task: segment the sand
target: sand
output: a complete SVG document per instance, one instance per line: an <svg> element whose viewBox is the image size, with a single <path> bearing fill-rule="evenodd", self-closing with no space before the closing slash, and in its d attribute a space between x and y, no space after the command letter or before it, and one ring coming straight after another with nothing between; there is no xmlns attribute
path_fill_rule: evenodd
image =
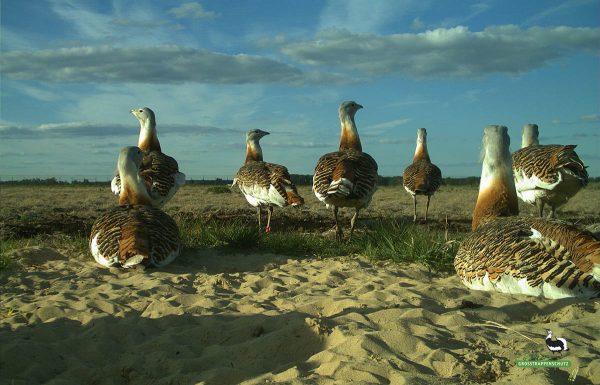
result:
<svg viewBox="0 0 600 385"><path fill-rule="evenodd" d="M90 256L46 248L29 248L15 251L13 266L0 273L0 384L271 384L465 384L470 383L567 384L569 375L576 374L575 384L600 384L599 300L544 300L525 296L468 291L455 276L432 275L420 266L369 261L357 256L321 260L277 255L243 254L231 255L208 251L188 250L171 265L159 270L128 270L100 268ZM514 362L521 358L552 358L544 343L547 327L570 342L570 351L562 355L573 363L571 368L518 368ZM489 321L508 326L510 331L491 325Z"/></svg>

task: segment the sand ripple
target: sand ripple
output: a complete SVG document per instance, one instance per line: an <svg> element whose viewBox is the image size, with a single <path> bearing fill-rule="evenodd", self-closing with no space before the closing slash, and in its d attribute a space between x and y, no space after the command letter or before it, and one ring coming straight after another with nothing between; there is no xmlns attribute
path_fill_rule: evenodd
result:
<svg viewBox="0 0 600 385"><path fill-rule="evenodd" d="M271 383L304 384L458 384L469 383L566 384L570 371L578 367L576 384L600 383L600 343L598 339L599 301L563 300L543 300L527 297L467 291L454 276L438 277L419 267L370 262L358 257L320 260L256 254L227 255L204 251L188 251L164 270L128 271L100 268L86 255L70 255L46 248L30 248L15 252L16 266L2 273L0 304L0 383L15 384L49 383L54 384L258 384ZM570 341L571 350L565 357L574 363L571 369L517 369L515 359L552 357L543 344L546 327ZM485 321L499 322L529 337L533 342L514 332L493 327Z"/></svg>

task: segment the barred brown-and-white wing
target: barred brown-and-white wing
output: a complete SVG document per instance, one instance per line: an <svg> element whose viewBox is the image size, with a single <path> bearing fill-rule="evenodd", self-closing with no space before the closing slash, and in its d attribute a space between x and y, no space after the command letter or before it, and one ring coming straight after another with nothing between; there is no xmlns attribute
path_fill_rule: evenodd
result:
<svg viewBox="0 0 600 385"><path fill-rule="evenodd" d="M440 169L435 165L424 159L420 159L407 167L404 172L403 177L403 186L413 194L419 194L432 195L439 187L441 185L442 177Z"/></svg>
<svg viewBox="0 0 600 385"><path fill-rule="evenodd" d="M520 149L512 154L513 172L521 174L528 178L535 176L542 182L551 184L557 182L559 177L557 172L561 169L567 170L581 180L583 186L587 185L588 181L588 173L583 163L574 150L577 145L532 145Z"/></svg>
<svg viewBox="0 0 600 385"><path fill-rule="evenodd" d="M148 191L153 201L154 206L159 207L165 204L185 182L185 175L179 171L177 161L173 158L159 151L153 151L144 155L143 161L140 167L140 174L144 179L148 187ZM111 184L113 190L116 194L120 194L121 186L120 176L116 175Z"/></svg>
<svg viewBox="0 0 600 385"><path fill-rule="evenodd" d="M344 201L349 202L356 202L351 205L368 205L372 196L376 189L377 177L377 162L368 154L360 151L352 150L345 150L323 155L318 161L313 178L313 189L317 198L327 203L330 201L337 206L344 206Z"/></svg>
<svg viewBox="0 0 600 385"><path fill-rule="evenodd" d="M474 289L538 295L550 298L559 298L573 296L591 297L600 294L600 241L590 233L560 221L528 218L499 218L479 227L465 238L456 256L454 264L458 275L466 285Z"/></svg>
<svg viewBox="0 0 600 385"><path fill-rule="evenodd" d="M134 206L128 205L121 205L114 208L99 217L93 225L89 239L90 249L96 261L104 266L111 266L116 264L127 266L139 263L161 267L173 261L180 252L181 245L178 228L173 219L159 209L149 206L138 205Z"/></svg>
<svg viewBox="0 0 600 385"><path fill-rule="evenodd" d="M289 204L296 205L304 204L303 198L298 194L296 186L292 181L286 166L258 161L251 161L242 166L236 175L235 182L251 204L268 205L273 204L279 206L284 206Z"/></svg>

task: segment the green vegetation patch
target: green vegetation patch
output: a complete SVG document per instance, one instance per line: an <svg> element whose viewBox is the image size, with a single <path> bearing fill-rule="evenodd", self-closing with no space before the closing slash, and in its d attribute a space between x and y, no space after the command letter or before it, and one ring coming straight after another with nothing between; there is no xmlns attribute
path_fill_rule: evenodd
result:
<svg viewBox="0 0 600 385"><path fill-rule="evenodd" d="M211 186L206 189L207 193L218 194L228 194L232 192L230 187L226 186Z"/></svg>
<svg viewBox="0 0 600 385"><path fill-rule="evenodd" d="M415 262L423 265L433 272L453 272L453 260L458 248L458 242L448 238L446 231L430 229L422 225L415 225L411 223L384 220L372 225L364 231L355 233L353 240L349 243L338 243L331 237L313 233L289 232L275 232L259 235L256 224L239 221L203 223L199 220L183 220L178 223L184 248L237 250L308 256L322 258L358 254L377 260L390 260L400 263Z"/></svg>

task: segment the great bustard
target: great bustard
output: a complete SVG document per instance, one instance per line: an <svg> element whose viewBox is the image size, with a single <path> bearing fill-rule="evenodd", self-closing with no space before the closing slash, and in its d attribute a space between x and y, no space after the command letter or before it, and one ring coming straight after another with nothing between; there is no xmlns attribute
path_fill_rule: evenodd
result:
<svg viewBox="0 0 600 385"><path fill-rule="evenodd" d="M516 294L524 294L549 298L580 297L592 297L600 294L600 241L590 233L570 224L558 220L518 217L518 203L511 169L510 140L505 126L488 126L484 131L482 173L478 197L473 216L473 231L463 241L455 258L454 265L458 275L466 286L472 289L494 291Z"/></svg>
<svg viewBox="0 0 600 385"><path fill-rule="evenodd" d="M353 101L347 101L342 103L339 109L339 115L341 123L341 138L339 151L326 154L319 159L314 172L313 183L313 190L317 198L328 206L332 206L336 225L336 239L340 242L343 238L343 233L338 218L338 207L355 207L355 213L351 221L350 234L348 240L350 242L360 209L368 206L376 189L378 163L369 154L362 152L362 148L354 118L355 114L362 106Z"/></svg>
<svg viewBox="0 0 600 385"><path fill-rule="evenodd" d="M116 265L124 267L130 267L140 264L147 266L162 267L173 261L179 254L181 246L178 228L173 219L161 210L152 206L152 199L146 188L144 179L139 175L139 169L144 157L143 152L137 147L124 147L119 154L118 167L121 182L121 186L119 199L120 205L109 210L98 218L93 225L89 239L90 250L95 260L100 264L106 267Z"/></svg>
<svg viewBox="0 0 600 385"><path fill-rule="evenodd" d="M299 195L296 187L292 180L286 167L276 164L264 162L261 147L259 141L262 137L270 133L257 129L248 131L246 138L246 143L247 147L245 164L241 167L235 176L232 186L237 185L246 198L249 203L257 209L259 233L261 230L261 208L266 207L268 211L267 225L265 229L266 233L271 231L270 223L274 205L275 206L283 207L288 205L297 206L304 204L304 199Z"/></svg>
<svg viewBox="0 0 600 385"><path fill-rule="evenodd" d="M427 195L427 202L425 214L425 221L427 221L428 210L431 197L439 187L441 183L442 177L440 169L431 162L427 148L427 133L425 128L419 128L417 131L417 141L415 153L413 159L413 163L404 170L403 179L403 185L406 191L412 196L414 205L414 212L413 221L416 222L417 218L417 206L416 195Z"/></svg>
<svg viewBox="0 0 600 385"><path fill-rule="evenodd" d="M515 185L519 198L528 204L539 205L539 215L543 216L544 205L548 204L551 208L550 216L555 217L557 208L564 204L582 188L588 184L588 175L585 166L574 150L577 145L539 145L538 134L539 136L538 126L534 124L528 124L523 127L522 138L522 148L512 154Z"/></svg>
<svg viewBox="0 0 600 385"><path fill-rule="evenodd" d="M176 192L185 182L185 174L179 172L177 160L163 153L157 136L155 114L149 107L141 107L136 109L132 109L131 112L138 120L140 125L140 133L138 143L138 147L144 152L144 158L140 167L140 175L143 177L145 185L151 198L152 205L156 207L160 207L170 200ZM113 179L111 183L111 189L116 195L120 195L121 183L118 173Z"/></svg>

